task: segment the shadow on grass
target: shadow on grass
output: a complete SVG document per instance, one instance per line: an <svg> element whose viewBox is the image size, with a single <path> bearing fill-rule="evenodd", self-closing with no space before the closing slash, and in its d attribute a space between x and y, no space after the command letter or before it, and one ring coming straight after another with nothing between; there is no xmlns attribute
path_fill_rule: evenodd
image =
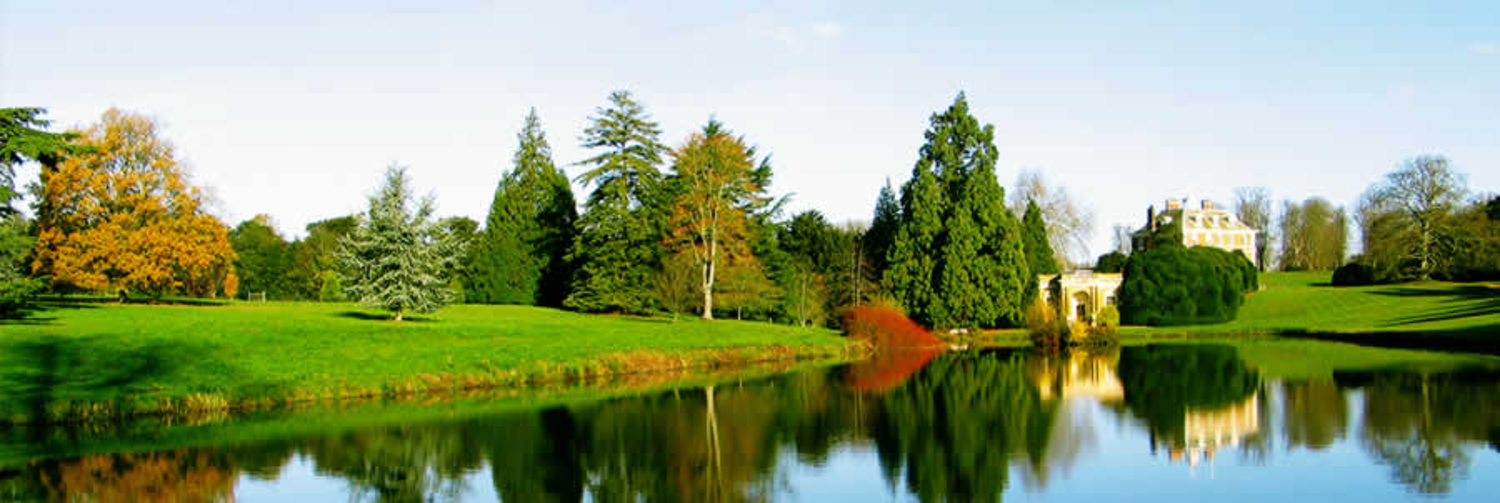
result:
<svg viewBox="0 0 1500 503"><path fill-rule="evenodd" d="M55 421L55 408L77 403L117 400L127 393L149 390L148 384L168 381L183 363L202 356L204 351L191 345L156 343L130 348L101 336L81 338L48 336L0 346L0 370L0 389L5 389L0 401L8 414L23 413L29 422L36 423Z"/></svg>
<svg viewBox="0 0 1500 503"><path fill-rule="evenodd" d="M1401 318L1381 325L1392 327L1420 323L1448 321L1481 316L1500 314L1500 288L1471 284L1467 285L1457 285L1447 288L1401 288L1368 292L1377 295L1409 298L1432 297L1445 297L1444 304L1458 304L1453 307Z"/></svg>
<svg viewBox="0 0 1500 503"><path fill-rule="evenodd" d="M350 310L335 314L339 317L367 321L391 321L394 319L393 315L386 313L376 313ZM436 318L428 317L422 317L406 316L400 323L412 322L417 323L426 323L438 321Z"/></svg>
<svg viewBox="0 0 1500 503"><path fill-rule="evenodd" d="M1400 349L1430 350L1435 351L1477 353L1500 356L1500 322L1478 326L1443 330L1399 331L1368 333L1348 333L1313 331L1300 329L1280 330L1275 333L1280 336L1349 343L1366 346Z"/></svg>
<svg viewBox="0 0 1500 503"><path fill-rule="evenodd" d="M56 323L56 316L44 316L48 312L60 310L97 309L98 305L81 303L47 302L30 303L16 310L0 314L0 326L13 325L27 325L31 326L52 325Z"/></svg>

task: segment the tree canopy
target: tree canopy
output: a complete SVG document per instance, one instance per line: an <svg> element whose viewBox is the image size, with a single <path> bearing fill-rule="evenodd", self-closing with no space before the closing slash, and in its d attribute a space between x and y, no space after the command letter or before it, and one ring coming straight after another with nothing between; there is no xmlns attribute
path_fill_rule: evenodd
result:
<svg viewBox="0 0 1500 503"><path fill-rule="evenodd" d="M570 185L566 176L553 163L551 151L534 108L527 116L522 130L517 136L519 146L514 156L514 168L503 174L497 187L484 230L471 255L467 275L467 297L470 302L484 303L562 305L572 273L565 258L572 239L577 215Z"/></svg>
<svg viewBox="0 0 1500 503"><path fill-rule="evenodd" d="M691 253L699 269L699 287L703 297L702 318L713 319L713 294L718 271L729 264L754 261L755 257L750 251L751 236L750 217L770 202L763 185L769 179L770 165L764 162L757 165L754 149L740 137L735 136L718 121L711 119L701 132L690 136L684 145L673 153L673 179L677 193L669 219L669 238L675 248Z"/></svg>
<svg viewBox="0 0 1500 503"><path fill-rule="evenodd" d="M33 273L50 277L55 287L97 291L142 292L154 295L176 292L210 296L225 292L236 256L229 242L227 227L203 209L206 198L200 189L189 184L186 171L178 161L171 144L158 136L155 122L143 116L113 109L104 113L100 122L77 134L80 151L41 171L37 218L38 236Z"/></svg>
<svg viewBox="0 0 1500 503"><path fill-rule="evenodd" d="M291 266L290 246L278 233L269 215L261 214L236 226L230 233L231 244L236 253L235 268L239 284L239 290L243 292L264 293L270 298L288 298L286 279Z"/></svg>

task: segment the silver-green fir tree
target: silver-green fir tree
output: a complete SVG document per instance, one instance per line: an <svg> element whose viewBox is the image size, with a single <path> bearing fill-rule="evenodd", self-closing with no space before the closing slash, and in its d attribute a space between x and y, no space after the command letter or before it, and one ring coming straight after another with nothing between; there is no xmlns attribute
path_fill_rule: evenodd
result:
<svg viewBox="0 0 1500 503"><path fill-rule="evenodd" d="M401 321L407 312L428 313L436 311L454 300L454 293L448 284L460 256L459 243L447 235L433 219L433 197L414 201L405 167L391 165L386 171L383 184L371 198L369 211L359 216L359 225L341 242L338 257L345 271L343 281L349 298L366 306L391 311L396 321Z"/></svg>

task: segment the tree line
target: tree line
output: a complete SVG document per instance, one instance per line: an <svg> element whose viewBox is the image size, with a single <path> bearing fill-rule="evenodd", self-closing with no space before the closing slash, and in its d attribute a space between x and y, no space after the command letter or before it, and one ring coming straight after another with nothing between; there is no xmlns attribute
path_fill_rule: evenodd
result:
<svg viewBox="0 0 1500 503"><path fill-rule="evenodd" d="M591 115L580 142L591 153L576 180L590 191L580 202L554 155L535 109L524 118L510 167L502 172L485 222L462 217L435 218L431 200L416 200L405 166L391 165L364 212L313 222L300 239L287 240L265 213L230 227L211 214L204 190L193 185L173 146L146 116L112 109L86 130L49 134L41 109L6 109L5 196L5 298L22 299L34 292L85 293L156 298L169 295L335 301L355 300L396 314L430 312L451 302L542 305L587 312L695 314L706 319L725 316L809 325L832 325L840 309L876 300L900 304L925 325L947 327L1014 326L1037 293L1035 274L1057 272L1091 227L1091 215L1035 172L1023 173L1009 201L996 175L993 129L972 116L962 93L947 110L933 115L910 180L896 189L887 181L869 224L834 224L816 210L786 215L787 197L772 194L773 159L744 135L713 118L673 147L666 144L660 127L630 92L617 91ZM40 180L31 186L35 217L26 220L11 206L19 192L11 175L13 166L29 160L42 165Z"/></svg>
<svg viewBox="0 0 1500 503"><path fill-rule="evenodd" d="M1441 154L1410 158L1367 188L1352 209L1315 196L1301 201L1284 200L1277 205L1265 187L1241 187L1234 191L1233 211L1239 220L1258 232L1255 244L1260 270L1302 271L1307 270L1336 271L1335 284L1374 284L1426 279L1473 281L1500 279L1500 195L1471 192L1464 176ZM1123 272L1131 255L1131 226L1117 224L1113 229L1114 250L1097 257L1095 271ZM1359 253L1351 252L1353 242L1358 244Z"/></svg>

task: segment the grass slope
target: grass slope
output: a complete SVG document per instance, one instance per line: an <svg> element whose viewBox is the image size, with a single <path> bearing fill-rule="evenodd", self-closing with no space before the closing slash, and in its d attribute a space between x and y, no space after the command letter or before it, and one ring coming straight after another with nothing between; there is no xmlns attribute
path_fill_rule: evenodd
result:
<svg viewBox="0 0 1500 503"><path fill-rule="evenodd" d="M1175 327L1129 328L1124 332L1128 335L1201 334L1280 334L1413 347L1448 348L1500 353L1500 284L1427 282L1361 287L1335 287L1328 284L1332 273L1324 272L1263 273L1261 281L1265 289L1249 297L1241 309L1237 320L1222 324Z"/></svg>
<svg viewBox="0 0 1500 503"><path fill-rule="evenodd" d="M434 317L396 323L349 305L305 303L240 304L199 306L52 303L23 320L0 320L0 423L33 420L40 416L56 420L99 418L125 414L186 412L248 406L276 401L396 394L444 389L489 387L537 380L768 359L847 356L848 344L831 332L752 322L667 320L589 315L533 307L464 305L447 308Z"/></svg>

